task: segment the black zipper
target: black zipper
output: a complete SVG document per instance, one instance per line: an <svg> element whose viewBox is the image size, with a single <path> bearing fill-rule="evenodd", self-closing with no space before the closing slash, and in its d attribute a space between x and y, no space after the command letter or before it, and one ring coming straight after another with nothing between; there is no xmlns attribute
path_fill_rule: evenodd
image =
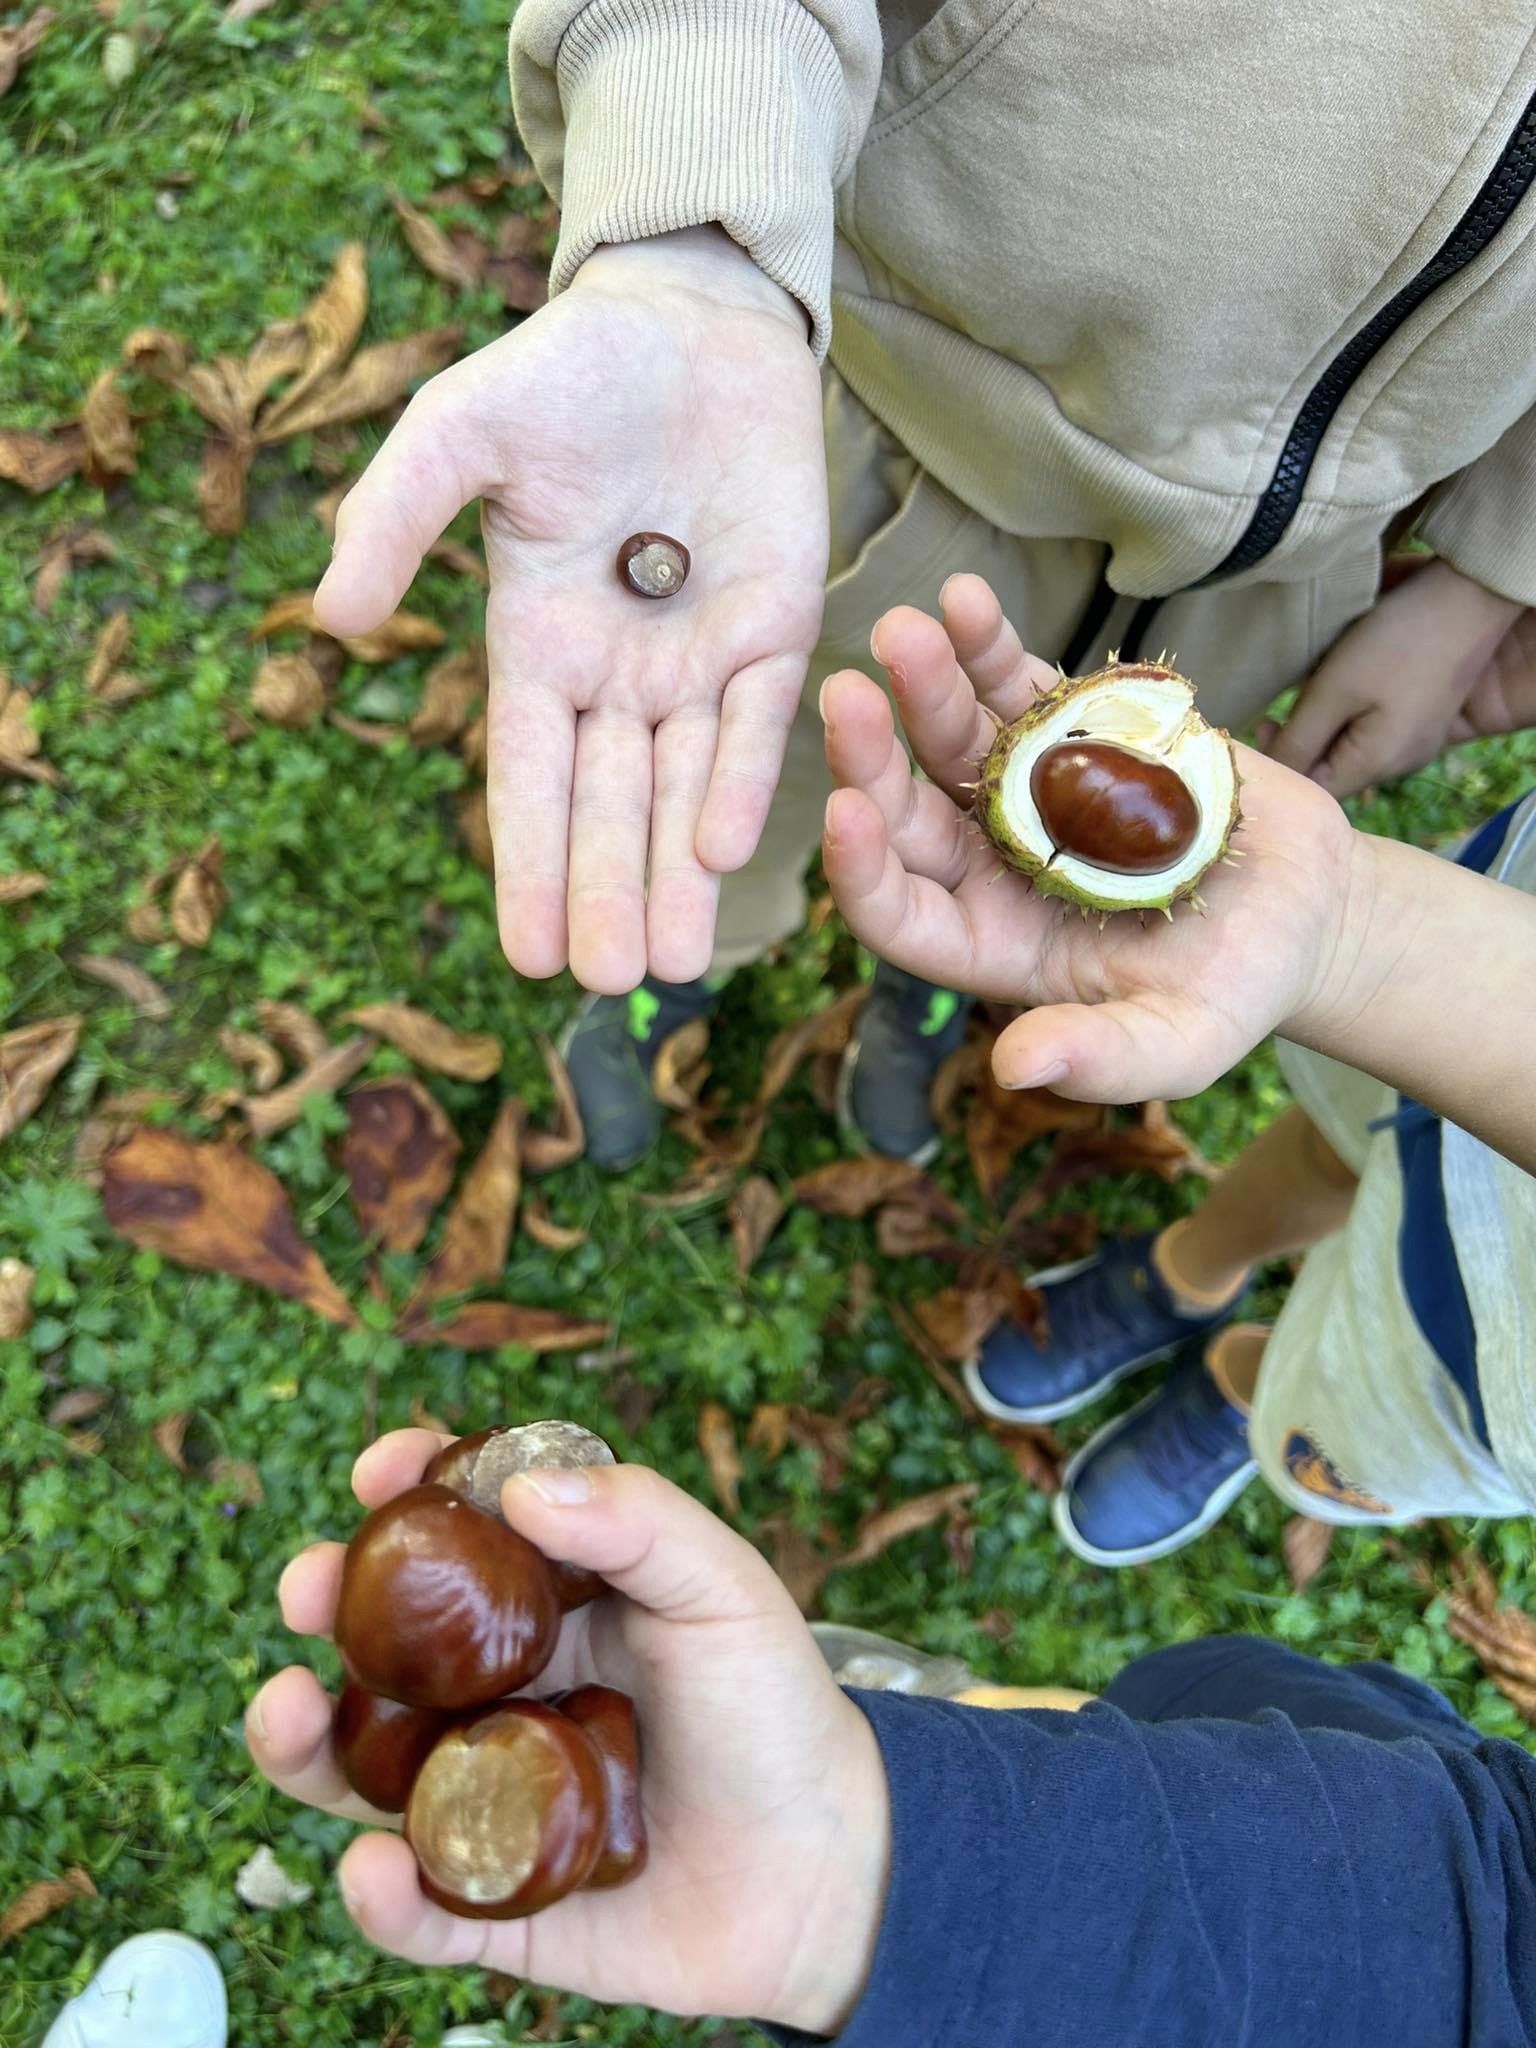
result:
<svg viewBox="0 0 1536 2048"><path fill-rule="evenodd" d="M1300 408L1271 478L1240 538L1213 570L1186 589L1204 589L1255 566L1278 546L1300 507L1307 480L1328 429L1353 385L1379 351L1437 289L1461 272L1485 250L1536 181L1536 100L1533 96L1477 195L1430 260L1333 358ZM1162 598L1142 600L1121 643L1122 659L1136 659Z"/></svg>

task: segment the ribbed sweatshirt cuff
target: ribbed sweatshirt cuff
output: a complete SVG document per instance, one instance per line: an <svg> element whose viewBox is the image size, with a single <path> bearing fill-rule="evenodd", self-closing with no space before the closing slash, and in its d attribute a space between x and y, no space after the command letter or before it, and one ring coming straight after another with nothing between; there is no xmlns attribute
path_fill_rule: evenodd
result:
<svg viewBox="0 0 1536 2048"><path fill-rule="evenodd" d="M550 285L560 291L595 248L716 222L807 309L818 361L829 345L834 190L856 151L862 120L855 117L842 57L824 25L796 0L593 0L568 22L552 56L558 108L518 20L513 39L514 96L520 127L547 181L557 178L563 221ZM563 141L549 130L563 120Z"/></svg>
<svg viewBox="0 0 1536 2048"><path fill-rule="evenodd" d="M1536 410L1526 413L1484 456L1439 490L1419 528L1419 536L1452 567L1491 590L1527 606L1536 606Z"/></svg>

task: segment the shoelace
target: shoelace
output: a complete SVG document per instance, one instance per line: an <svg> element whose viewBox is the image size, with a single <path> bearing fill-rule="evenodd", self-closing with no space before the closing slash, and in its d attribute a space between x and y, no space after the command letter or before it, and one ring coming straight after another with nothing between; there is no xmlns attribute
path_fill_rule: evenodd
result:
<svg viewBox="0 0 1536 2048"><path fill-rule="evenodd" d="M1205 1473L1211 1465L1229 1462L1234 1448L1231 1415L1214 1384L1193 1396L1180 1390L1182 1398L1171 1399L1160 1408L1138 1443L1142 1465L1159 1484L1174 1493Z"/></svg>

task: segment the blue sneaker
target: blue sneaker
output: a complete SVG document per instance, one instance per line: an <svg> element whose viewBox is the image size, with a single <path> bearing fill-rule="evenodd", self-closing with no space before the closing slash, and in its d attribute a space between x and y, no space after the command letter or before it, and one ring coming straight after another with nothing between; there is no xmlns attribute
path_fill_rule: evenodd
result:
<svg viewBox="0 0 1536 2048"><path fill-rule="evenodd" d="M1244 1289L1228 1305L1209 1315L1180 1309L1151 1262L1152 1235L1112 1241L1085 1260L1040 1273L1031 1282L1046 1294L1047 1342L1042 1346L1011 1320L998 1324L981 1348L979 1358L964 1368L967 1387L982 1411L1004 1421L1041 1424L1060 1419L1093 1402L1131 1372L1166 1357L1191 1338L1210 1334L1232 1317Z"/></svg>
<svg viewBox="0 0 1536 2048"><path fill-rule="evenodd" d="M1129 1411L1106 1424L1078 1450L1066 1468L1052 1509L1057 1529L1065 1545L1086 1562L1111 1567L1145 1563L1185 1547L1212 1526L1258 1473L1249 1448L1247 1415L1226 1398L1204 1366L1202 1344L1190 1345L1164 1384Z"/></svg>

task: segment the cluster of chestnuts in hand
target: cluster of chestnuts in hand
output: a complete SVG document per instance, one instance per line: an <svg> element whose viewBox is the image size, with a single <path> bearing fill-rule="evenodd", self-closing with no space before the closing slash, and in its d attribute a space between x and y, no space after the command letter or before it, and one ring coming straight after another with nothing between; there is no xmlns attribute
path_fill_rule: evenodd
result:
<svg viewBox="0 0 1536 2048"><path fill-rule="evenodd" d="M425 1893L454 1913L485 1918L524 1917L581 1888L617 1886L638 1874L647 1857L638 1781L638 1738L633 1703L622 1693L594 1684L539 1700L508 1697L538 1677L556 1648L562 1616L603 1591L596 1575L547 1558L501 1518L501 1484L519 1471L614 1462L608 1445L575 1424L549 1421L482 1431L440 1451L417 1484L367 1516L347 1547L334 1634L348 1676L333 1725L337 1758L352 1790L385 1812L401 1812Z"/></svg>

